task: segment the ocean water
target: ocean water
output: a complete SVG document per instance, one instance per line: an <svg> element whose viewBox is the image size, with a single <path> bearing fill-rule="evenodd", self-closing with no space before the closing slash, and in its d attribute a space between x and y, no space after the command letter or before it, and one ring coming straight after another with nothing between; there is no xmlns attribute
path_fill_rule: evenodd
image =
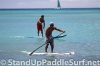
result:
<svg viewBox="0 0 100 66"><path fill-rule="evenodd" d="M95 9L97 8L93 9L63 9L59 10L53 9L0 9L0 66L2 65L6 66L10 65L13 66L25 66L23 65L31 66L100 66L100 10L99 8ZM67 34L67 36L62 38L55 39L54 42L54 52L63 53L69 52L73 52L76 54L72 55L35 55L29 56L29 53L45 43L45 38L38 38L37 34L36 23L38 19L42 15L46 16L44 17L46 25L46 29L48 27L50 22L54 22L55 26L58 28L66 31L67 32L62 35ZM35 52L40 52L38 53L44 52L45 45L39 49ZM62 32L57 31L53 31L53 36L56 36L60 34ZM21 64L21 61L25 61L26 63ZM49 45L48 52L50 52L50 47ZM34 63L33 65L31 64L30 60ZM44 64L42 64L43 60L48 62L44 62ZM35 59L36 61L37 59L37 64L35 64ZM64 61L60 63L57 63L59 61ZM88 64L86 64L90 61L92 63ZM81 61L81 63L76 62L78 61ZM86 61L84 62L82 64L82 61ZM55 60L56 63L54 63ZM51 65L50 63L51 61ZM41 37L41 34L40 35ZM38 62L39 61L41 62Z"/></svg>

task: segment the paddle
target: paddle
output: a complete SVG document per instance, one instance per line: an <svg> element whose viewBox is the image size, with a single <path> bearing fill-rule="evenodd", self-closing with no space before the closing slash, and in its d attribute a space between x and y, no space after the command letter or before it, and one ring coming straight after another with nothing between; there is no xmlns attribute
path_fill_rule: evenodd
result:
<svg viewBox="0 0 100 66"><path fill-rule="evenodd" d="M61 38L67 36L67 34L65 35L53 37L54 38Z"/></svg>
<svg viewBox="0 0 100 66"><path fill-rule="evenodd" d="M44 44L42 45L41 46L37 48L29 54L29 56L33 54L34 52L40 48L46 44ZM55 37L58 37L62 34L66 32L62 32L62 33ZM53 39L54 39L54 38L53 37Z"/></svg>

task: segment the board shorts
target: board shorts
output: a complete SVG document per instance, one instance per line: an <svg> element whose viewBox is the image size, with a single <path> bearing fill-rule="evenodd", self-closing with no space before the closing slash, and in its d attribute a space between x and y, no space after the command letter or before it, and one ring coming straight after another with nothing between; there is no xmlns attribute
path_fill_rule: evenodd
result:
<svg viewBox="0 0 100 66"><path fill-rule="evenodd" d="M54 46L54 41L52 36L48 37L52 40L51 41L50 43L49 41L46 37L46 42L44 43L49 44L52 46Z"/></svg>
<svg viewBox="0 0 100 66"><path fill-rule="evenodd" d="M42 25L37 24L37 29L38 31L42 31Z"/></svg>

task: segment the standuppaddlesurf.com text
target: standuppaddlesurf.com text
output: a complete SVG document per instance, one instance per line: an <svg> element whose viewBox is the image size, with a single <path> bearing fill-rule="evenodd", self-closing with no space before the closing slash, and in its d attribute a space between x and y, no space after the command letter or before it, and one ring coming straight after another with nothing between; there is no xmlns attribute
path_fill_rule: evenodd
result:
<svg viewBox="0 0 100 66"><path fill-rule="evenodd" d="M49 65L53 66L51 65L55 66L54 65L56 66L57 65L65 66L63 65L70 66L75 65L79 66L77 65L82 65L86 66L89 65L93 65L100 66L100 60L92 61L88 60L90 61L88 61L84 59L76 61L77 60L72 59L66 60L62 59L56 60L58 59L55 59L51 61L45 59L39 60L35 59L21 60L17 60L9 59L7 60L3 59L1 60L0 61L0 65L6 65L19 66L27 65L28 66L28 65L37 66Z"/></svg>

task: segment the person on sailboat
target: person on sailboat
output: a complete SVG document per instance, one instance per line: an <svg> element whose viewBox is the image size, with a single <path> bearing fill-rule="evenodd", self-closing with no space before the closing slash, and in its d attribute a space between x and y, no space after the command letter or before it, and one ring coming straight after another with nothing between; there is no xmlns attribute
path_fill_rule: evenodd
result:
<svg viewBox="0 0 100 66"><path fill-rule="evenodd" d="M55 27L53 22L51 22L49 27L47 27L45 34L46 38L46 42L45 51L46 53L48 48L49 43L51 46L51 53L53 53L54 45L54 41L52 35L53 30L56 30L62 32L66 32L62 30Z"/></svg>
<svg viewBox="0 0 100 66"><path fill-rule="evenodd" d="M40 17L37 22L37 27L38 35L39 37L39 35L40 30L43 38L43 29L45 28L45 24L44 15L41 15L41 19ZM43 24L43 25L42 26L42 24Z"/></svg>

